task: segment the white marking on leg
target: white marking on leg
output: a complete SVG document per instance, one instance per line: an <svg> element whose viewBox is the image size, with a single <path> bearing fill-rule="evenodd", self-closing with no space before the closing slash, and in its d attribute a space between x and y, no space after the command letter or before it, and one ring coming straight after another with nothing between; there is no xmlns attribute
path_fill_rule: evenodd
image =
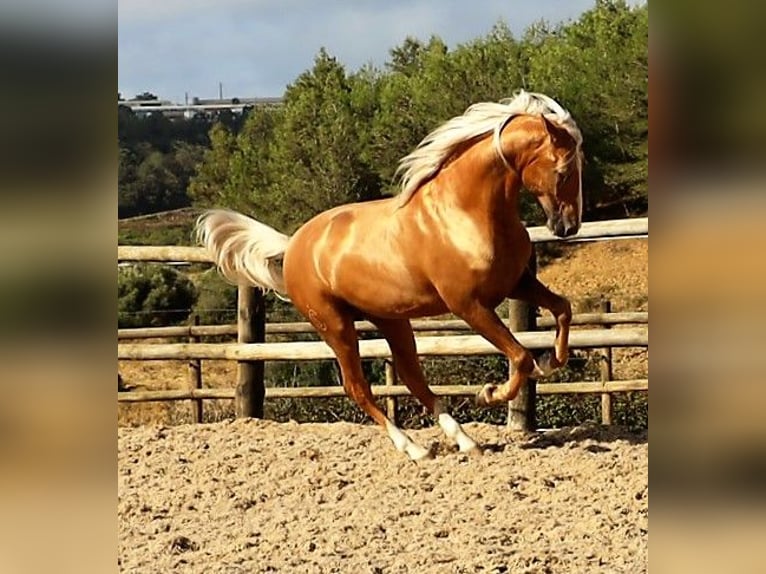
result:
<svg viewBox="0 0 766 574"><path fill-rule="evenodd" d="M401 430L388 420L386 423L386 430L395 447L398 451L406 453L411 460L415 461L430 457L430 452L414 442Z"/></svg>
<svg viewBox="0 0 766 574"><path fill-rule="evenodd" d="M462 429L459 423L447 413L443 413L438 416L438 421L440 426L448 437L457 443L460 451L465 452L475 449L478 446L476 442L467 435Z"/></svg>
<svg viewBox="0 0 766 574"><path fill-rule="evenodd" d="M444 412L441 404L438 400L435 404L434 411L437 416L438 423L447 436L449 438L457 443L460 451L465 452L470 451L478 447L477 443L466 434L458 422L452 417L448 413Z"/></svg>

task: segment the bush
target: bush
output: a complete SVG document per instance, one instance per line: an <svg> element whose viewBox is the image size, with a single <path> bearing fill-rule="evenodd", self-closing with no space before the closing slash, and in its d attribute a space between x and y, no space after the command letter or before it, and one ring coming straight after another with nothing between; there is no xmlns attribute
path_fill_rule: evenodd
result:
<svg viewBox="0 0 766 574"><path fill-rule="evenodd" d="M195 283L198 295L193 310L199 317L201 325L219 325L237 323L237 305L238 291L237 286L229 284L215 269L208 269L195 276ZM294 307L289 301L282 301L272 293L267 293L265 298L267 322L272 323L299 321L306 320ZM315 340L317 335L305 336L291 336L285 340Z"/></svg>
<svg viewBox="0 0 766 574"><path fill-rule="evenodd" d="M193 310L199 317L201 325L217 325L235 323L237 319L237 287L228 283L214 270L208 270L198 275L196 279L197 298Z"/></svg>
<svg viewBox="0 0 766 574"><path fill-rule="evenodd" d="M186 321L196 298L196 289L190 280L175 270L166 266L149 265L143 266L120 267L118 274L118 326L122 328L172 325Z"/></svg>
<svg viewBox="0 0 766 574"><path fill-rule="evenodd" d="M429 385L502 383L507 379L508 369L506 358L494 355L485 357L457 358L425 358L422 363ZM266 416L280 421L317 422L347 421L371 423L370 419L349 399L344 397L328 399L282 399L266 402ZM536 413L538 428L557 428L601 421L601 400L598 394L556 394L552 395L538 395ZM267 381L275 386L330 386L339 384L339 372L332 361L300 363L282 363L267 367ZM645 431L648 427L648 398L645 392L613 394L613 422L632 432ZM490 408L476 406L473 397L444 397L443 402L448 411L461 423L474 421L495 424L506 424L507 405L503 404ZM599 380L598 354L581 351L573 351L568 365L545 382ZM398 419L403 428L420 428L432 426L435 422L418 401L411 397L398 398ZM366 378L373 384L383 383L383 360L363 362ZM380 398L377 403L382 407L385 402Z"/></svg>

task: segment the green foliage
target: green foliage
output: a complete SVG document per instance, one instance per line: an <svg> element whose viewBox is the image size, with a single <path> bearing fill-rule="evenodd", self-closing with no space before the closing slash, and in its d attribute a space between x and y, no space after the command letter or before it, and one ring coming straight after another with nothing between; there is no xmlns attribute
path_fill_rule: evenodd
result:
<svg viewBox="0 0 766 574"><path fill-rule="evenodd" d="M372 155L380 172L382 181L393 184L393 176L399 160L411 151L427 133L449 118L462 113L470 104L479 101L498 100L509 96L522 85L519 57L519 47L506 26L498 23L488 36L461 46L450 52L442 40L433 36L426 45L413 38L407 38L402 46L391 51L390 73L380 78L380 109L373 124Z"/></svg>
<svg viewBox="0 0 766 574"><path fill-rule="evenodd" d="M189 225L169 225L167 226L150 228L137 226L125 226L118 229L118 245L154 245L158 246L171 245L186 245L191 243L191 230Z"/></svg>
<svg viewBox="0 0 766 574"><path fill-rule="evenodd" d="M185 321L196 298L196 291L191 281L173 269L166 266L149 265L151 266L132 266L119 268L118 277L118 324L120 328L170 325Z"/></svg>
<svg viewBox="0 0 766 574"><path fill-rule="evenodd" d="M549 93L572 111L584 134L587 163L584 175L586 217L644 213L648 203L648 6L630 6L621 0L600 0L576 21L555 26L541 22L530 27L520 40L501 21L485 36L451 49L435 35L426 42L410 37L393 49L383 71L368 66L351 73L322 48L310 69L299 76L286 90L283 107L258 107L241 116L227 111L211 117L171 120L158 113L139 117L125 106L119 106L118 127L120 150L119 207L120 217L189 205L227 207L249 213L288 233L316 213L342 203L372 199L397 192L393 175L399 162L430 130L475 102L506 98L519 88ZM542 213L530 197L522 195L522 215L529 224L540 223Z"/></svg>
<svg viewBox="0 0 766 574"><path fill-rule="evenodd" d="M607 214L617 206L619 215L639 214L647 209L648 139L648 6L631 7L621 0L600 0L577 21L552 27L543 22L530 27L521 39L515 39L506 25L499 22L487 35L450 50L436 35L426 42L410 37L392 50L384 71L369 66L351 74L323 49L316 57L312 68L299 76L287 89L282 108L252 111L239 133L215 126L210 134L211 145L189 189L196 206L222 206L244 211L288 233L314 215L338 204L372 199L398 192L394 176L399 160L411 151L430 130L476 101L499 100L521 88L548 93L572 111L584 134L587 161L584 176L586 218ZM522 194L522 216L530 225L542 222L542 212L530 195Z"/></svg>
<svg viewBox="0 0 766 574"><path fill-rule="evenodd" d="M211 131L211 147L190 187L190 194L198 206L224 206L248 213L282 230L291 231L316 213L336 205L378 197L380 186L376 174L366 160L364 131L375 112L376 96L373 73L364 70L354 77L347 76L342 64L322 50L310 70L300 75L285 93L283 106L279 109L261 108L252 111L238 137L218 126Z"/></svg>
<svg viewBox="0 0 766 574"><path fill-rule="evenodd" d="M633 392L621 393L613 395L613 423L633 432L644 431L648 429L649 423L649 407L648 392Z"/></svg>
<svg viewBox="0 0 766 574"><path fill-rule="evenodd" d="M589 191L587 207L592 211L599 203L622 202L627 213L646 210L648 171L648 6L632 8L621 0L598 0L594 8L584 13L578 21L551 29L541 23L528 31L524 44L528 54L527 82L538 90L552 95L571 111L583 133L588 164L584 176L583 186Z"/></svg>
<svg viewBox="0 0 766 574"><path fill-rule="evenodd" d="M220 124L215 124L210 131L210 148L204 151L203 159L195 176L189 185L188 193L196 205L215 205L219 203L225 204L227 199L226 192L228 188L229 166L232 157L235 152L234 137L226 127Z"/></svg>
<svg viewBox="0 0 766 574"><path fill-rule="evenodd" d="M118 199L118 216L128 217L150 212L169 210L190 205L186 190L191 176L195 173L198 162L202 160L202 146L177 141L167 152L163 152L146 143L139 144L134 147L120 147L119 154Z"/></svg>
<svg viewBox="0 0 766 574"><path fill-rule="evenodd" d="M195 285L197 294L193 309L193 313L197 315L202 325L232 324L237 322L237 287L229 284L213 269L209 269L195 277Z"/></svg>
<svg viewBox="0 0 766 574"><path fill-rule="evenodd" d="M360 424L370 422L369 417L346 397L304 400L290 399L278 399L267 401L264 406L264 414L267 419L281 422L294 421L302 423L315 422L327 422L346 421Z"/></svg>
<svg viewBox="0 0 766 574"><path fill-rule="evenodd" d="M207 207L225 207L249 213L258 202L254 197L268 187L272 151L273 129L282 110L270 108L255 108L250 114L238 136L222 124L215 124L210 131L210 148L206 150L196 175L191 182L187 192L195 205Z"/></svg>
<svg viewBox="0 0 766 574"><path fill-rule="evenodd" d="M498 356L460 358L426 358L421 361L429 385L481 385L487 383L504 383L508 375L508 364L505 358ZM321 400L287 399L267 402L268 417L279 421L294 420L301 422L322 422L342 420L353 422L370 422L369 418L348 398L334 398ZM589 422L599 423L601 419L600 395L538 395L536 414L538 428L556 428L579 425ZM335 362L325 361L312 362L267 364L266 378L270 385L294 387L301 386L326 386L341 385ZM648 429L648 396L642 392L613 394L613 422L633 433ZM460 422L474 421L495 424L505 424L507 415L507 405L499 405L491 408L477 407L472 397L453 397L444 399L445 408ZM568 365L554 374L545 382L564 382L598 380L600 375L597 355L574 351ZM398 416L403 428L420 428L434 425L434 419L425 410L422 404L412 397L398 398ZM381 384L384 380L384 361L363 361L366 379L372 384Z"/></svg>
<svg viewBox="0 0 766 574"><path fill-rule="evenodd" d="M210 143L209 130L216 125L235 133L239 131L244 121L244 117L224 110L214 115L198 115L190 119L182 118L170 119L162 114L136 115L128 106L118 106L119 169L118 186L118 213L121 218L188 206L191 201L187 190L189 182Z"/></svg>
<svg viewBox="0 0 766 574"><path fill-rule="evenodd" d="M131 218L123 218L118 221L118 245L193 245L193 233L194 225L200 211L190 208L176 210Z"/></svg>
<svg viewBox="0 0 766 574"><path fill-rule="evenodd" d="M267 363L267 371L266 376L271 386L280 387L300 387L331 386L340 384L339 374L334 361L302 361L293 363L281 362Z"/></svg>

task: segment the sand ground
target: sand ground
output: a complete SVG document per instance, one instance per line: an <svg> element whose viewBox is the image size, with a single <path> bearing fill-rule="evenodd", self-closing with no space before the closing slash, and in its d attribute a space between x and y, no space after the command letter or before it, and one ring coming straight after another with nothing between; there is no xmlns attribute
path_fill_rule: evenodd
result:
<svg viewBox="0 0 766 574"><path fill-rule="evenodd" d="M648 555L648 439L591 426L523 435L492 425L469 423L464 428L486 448L483 457L472 457L456 452L438 428L410 431L411 437L436 451L437 458L415 464L394 449L378 427L348 423L308 424L241 420L201 425L124 427L119 429L119 571L129 573L241 573L280 572L336 573L527 573L646 572Z"/></svg>

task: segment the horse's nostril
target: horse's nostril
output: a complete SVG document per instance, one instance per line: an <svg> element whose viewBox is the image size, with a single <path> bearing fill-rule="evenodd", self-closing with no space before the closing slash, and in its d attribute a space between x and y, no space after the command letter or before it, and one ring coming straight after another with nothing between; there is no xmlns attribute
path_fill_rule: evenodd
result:
<svg viewBox="0 0 766 574"><path fill-rule="evenodd" d="M574 235L579 231L578 226L566 226L564 232L564 236L567 237Z"/></svg>

